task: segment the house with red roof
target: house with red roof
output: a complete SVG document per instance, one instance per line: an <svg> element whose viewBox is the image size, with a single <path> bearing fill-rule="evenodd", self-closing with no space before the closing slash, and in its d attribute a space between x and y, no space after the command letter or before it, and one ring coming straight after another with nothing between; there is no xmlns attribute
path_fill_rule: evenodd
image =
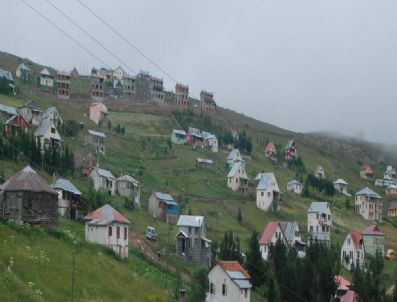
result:
<svg viewBox="0 0 397 302"><path fill-rule="evenodd" d="M30 129L29 125L20 114L18 114L13 116L4 122L4 127L3 131L5 136L13 135L17 135L21 133L27 133Z"/></svg>
<svg viewBox="0 0 397 302"><path fill-rule="evenodd" d="M389 186L388 186L386 190L385 189L385 194L390 197L395 197L393 198L397 197L397 185L393 184Z"/></svg>
<svg viewBox="0 0 397 302"><path fill-rule="evenodd" d="M391 203L387 210L387 216L390 217L396 217L397 215L397 202L392 202L394 203Z"/></svg>
<svg viewBox="0 0 397 302"><path fill-rule="evenodd" d="M285 235L283 231L282 225L277 221L272 221L268 223L259 240L260 249L262 256L263 259L266 260L268 259L270 246L275 245L275 244L279 238L285 245L286 246L288 246L288 242Z"/></svg>
<svg viewBox="0 0 397 302"><path fill-rule="evenodd" d="M208 275L209 285L209 291L207 294L206 302L250 302L250 291L252 287L250 280L250 276L246 270L236 261L219 261L219 263L211 269Z"/></svg>
<svg viewBox="0 0 397 302"><path fill-rule="evenodd" d="M346 237L342 246L341 251L341 263L346 269L351 270L353 266L359 265L361 268L364 264L365 251L361 233L355 231L353 232L349 232Z"/></svg>
<svg viewBox="0 0 397 302"><path fill-rule="evenodd" d="M356 302L357 298L356 294L351 288L352 285L350 281L344 278L343 276L338 275L334 277L336 285L337 285L336 296L340 298L339 299L338 301L343 302Z"/></svg>
<svg viewBox="0 0 397 302"><path fill-rule="evenodd" d="M385 237L383 231L382 233L378 226L374 224L368 227L361 232L364 246L365 248L365 253L373 256L377 254L375 253L378 251L382 253L383 256L384 254L384 241Z"/></svg>
<svg viewBox="0 0 397 302"><path fill-rule="evenodd" d="M108 204L105 205L90 213L84 217L85 225L85 239L88 241L106 246L112 249L122 258L128 258L128 228L130 221Z"/></svg>
<svg viewBox="0 0 397 302"><path fill-rule="evenodd" d="M275 146L273 142L268 142L264 150L264 156L272 160L276 160L276 156L277 154Z"/></svg>

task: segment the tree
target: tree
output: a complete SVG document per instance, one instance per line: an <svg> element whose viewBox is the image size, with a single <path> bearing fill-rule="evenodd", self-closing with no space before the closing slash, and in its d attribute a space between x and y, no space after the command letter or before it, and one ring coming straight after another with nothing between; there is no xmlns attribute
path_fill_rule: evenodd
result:
<svg viewBox="0 0 397 302"><path fill-rule="evenodd" d="M264 261L261 254L259 243L259 232L253 231L251 236L249 240L249 244L248 249L246 253L246 264L245 266L249 273L251 277L251 282L254 287L259 287L264 283L265 279L265 269L266 269Z"/></svg>
<svg viewBox="0 0 397 302"><path fill-rule="evenodd" d="M219 255L218 255L221 260L230 261L237 261L241 264L243 263L243 259L241 254L240 243L238 236L234 236L232 232L233 231L226 231L224 235L224 237L220 244L219 249Z"/></svg>
<svg viewBox="0 0 397 302"><path fill-rule="evenodd" d="M193 301L198 302L206 301L205 300L207 291L208 291L209 284L207 275L208 273L207 269L203 268L197 271L193 274L193 278L192 282L194 285L192 289L192 293Z"/></svg>

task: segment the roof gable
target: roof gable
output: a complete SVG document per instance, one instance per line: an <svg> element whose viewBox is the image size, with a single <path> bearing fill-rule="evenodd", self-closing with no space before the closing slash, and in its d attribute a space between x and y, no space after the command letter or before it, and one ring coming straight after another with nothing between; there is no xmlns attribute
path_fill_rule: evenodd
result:
<svg viewBox="0 0 397 302"><path fill-rule="evenodd" d="M180 215L179 220L178 218L177 226L184 226L197 227L201 227L204 223L204 216L200 216L184 215Z"/></svg>
<svg viewBox="0 0 397 302"><path fill-rule="evenodd" d="M267 190L271 188L276 191L279 192L279 188L277 182L277 181L273 172L268 172L270 173L261 173L260 180L257 186L257 190Z"/></svg>
<svg viewBox="0 0 397 302"><path fill-rule="evenodd" d="M84 217L84 220L88 222L89 224L100 225L107 225L113 222L115 222L125 224L130 224L130 221L108 204L105 204L105 205L90 213Z"/></svg>
<svg viewBox="0 0 397 302"><path fill-rule="evenodd" d="M275 221L272 221L268 223L264 231L261 236L260 241L259 239L259 244L263 245L267 245L272 240L274 233L278 230L283 234L284 240L285 238L285 234L284 234L279 222Z"/></svg>
<svg viewBox="0 0 397 302"><path fill-rule="evenodd" d="M313 201L310 206L307 212L310 213L324 213L330 211L329 207L328 202L320 201L322 202L314 201Z"/></svg>

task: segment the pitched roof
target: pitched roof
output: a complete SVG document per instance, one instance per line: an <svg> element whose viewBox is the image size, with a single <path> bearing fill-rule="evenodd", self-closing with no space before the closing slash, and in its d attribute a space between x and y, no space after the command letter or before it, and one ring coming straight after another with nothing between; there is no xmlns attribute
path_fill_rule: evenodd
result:
<svg viewBox="0 0 397 302"><path fill-rule="evenodd" d="M381 199L382 197L380 195L369 188L367 187L365 187L365 188L359 191L355 194L356 196L360 195L364 195L376 198L380 198Z"/></svg>
<svg viewBox="0 0 397 302"><path fill-rule="evenodd" d="M99 175L103 177L108 178L115 179L115 178L111 171L109 170L104 169L100 168L96 168L98 175Z"/></svg>
<svg viewBox="0 0 397 302"><path fill-rule="evenodd" d="M231 279L240 289L249 289L253 287L249 281L249 275L241 265L236 261L221 261L220 260L219 265L224 271Z"/></svg>
<svg viewBox="0 0 397 302"><path fill-rule="evenodd" d="M6 70L0 69L0 78L4 77L6 79L10 81L13 81L13 77L11 72Z"/></svg>
<svg viewBox="0 0 397 302"><path fill-rule="evenodd" d="M106 138L106 135L102 132L92 130L88 130L88 133L91 135L101 137Z"/></svg>
<svg viewBox="0 0 397 302"><path fill-rule="evenodd" d="M41 111L40 107L33 101L31 100L27 102L22 106L20 108L26 107L36 111L40 111L41 113Z"/></svg>
<svg viewBox="0 0 397 302"><path fill-rule="evenodd" d="M243 268L239 262L235 261L221 261L223 260L219 261L219 265L225 270L232 272L239 272L243 274L246 278L250 278L250 276L248 272Z"/></svg>
<svg viewBox="0 0 397 302"><path fill-rule="evenodd" d="M382 233L377 225L371 225L365 229L361 232L364 235L384 235L384 233Z"/></svg>
<svg viewBox="0 0 397 302"><path fill-rule="evenodd" d="M392 202L394 203L391 203L387 210L396 210L397 208L397 202Z"/></svg>
<svg viewBox="0 0 397 302"><path fill-rule="evenodd" d="M361 235L361 233L356 231L352 231L354 232L349 232L350 237L351 237L355 247L358 248L360 247Z"/></svg>
<svg viewBox="0 0 397 302"><path fill-rule="evenodd" d="M334 184L337 184L348 185L348 183L342 179L336 179L338 180L334 181Z"/></svg>
<svg viewBox="0 0 397 302"><path fill-rule="evenodd" d="M177 224L177 226L184 226L197 227L201 227L204 222L204 216L200 216L184 215L180 215Z"/></svg>
<svg viewBox="0 0 397 302"><path fill-rule="evenodd" d="M296 142L292 139L288 141L285 147L285 149L289 149L293 147L295 143Z"/></svg>
<svg viewBox="0 0 397 302"><path fill-rule="evenodd" d="M80 195L82 194L69 180L60 178L61 179L57 179L55 183L51 185L52 188L57 189L62 189L62 190L70 192L76 195Z"/></svg>
<svg viewBox="0 0 397 302"><path fill-rule="evenodd" d="M351 282L342 276L338 275L334 277L335 282L338 286L338 289L344 290L348 290L350 288L351 284Z"/></svg>
<svg viewBox="0 0 397 302"><path fill-rule="evenodd" d="M23 63L21 63L18 67L18 69L22 70L26 70L30 71L31 70L28 66Z"/></svg>
<svg viewBox="0 0 397 302"><path fill-rule="evenodd" d="M156 198L157 198L165 202L170 205L178 205L178 204L173 198L170 194L168 194L160 192L156 192L152 193L155 194Z"/></svg>
<svg viewBox="0 0 397 302"><path fill-rule="evenodd" d="M281 227L278 221L272 221L268 223L264 231L261 236L260 241L259 239L259 244L263 245L267 245L272 238L274 233L279 225Z"/></svg>
<svg viewBox="0 0 397 302"><path fill-rule="evenodd" d="M300 228L298 226L298 223L295 221L291 222L280 222L279 224L284 234L286 239L288 242L292 242L295 236L295 230Z"/></svg>
<svg viewBox="0 0 397 302"><path fill-rule="evenodd" d="M243 162L235 162L232 167L227 176L227 178L234 177L237 173L240 168L242 169L246 168L243 166ZM243 178L247 179L249 178L243 175L241 178Z"/></svg>
<svg viewBox="0 0 397 302"><path fill-rule="evenodd" d="M59 115L59 113L56 107L54 106L50 106L52 107L47 108L45 112L43 114L43 118L46 118L51 116L49 115L55 114Z"/></svg>
<svg viewBox="0 0 397 302"><path fill-rule="evenodd" d="M310 206L307 212L310 213L322 213L326 211L328 207L328 202L321 201L319 202L317 201L313 201Z"/></svg>
<svg viewBox="0 0 397 302"><path fill-rule="evenodd" d="M52 76L51 75L51 73L47 70L49 69L45 68L39 73L42 75Z"/></svg>
<svg viewBox="0 0 397 302"><path fill-rule="evenodd" d="M90 213L84 217L84 220L93 225L108 225L113 222L116 222L126 224L130 224L130 221L108 204L105 204L105 205Z"/></svg>
<svg viewBox="0 0 397 302"><path fill-rule="evenodd" d="M207 140L208 139L212 138L216 138L217 137L213 134L205 131L202 131L202 134L203 138Z"/></svg>
<svg viewBox="0 0 397 302"><path fill-rule="evenodd" d="M238 149L233 149L228 155L227 160L234 160L238 158L239 156L240 158L240 153Z"/></svg>
<svg viewBox="0 0 397 302"><path fill-rule="evenodd" d="M273 180L275 180L275 176L273 172L268 172L270 173L263 173L261 174L261 178L257 186L257 190L266 190L270 187Z"/></svg>
<svg viewBox="0 0 397 302"><path fill-rule="evenodd" d="M302 185L302 183L295 179L292 180L287 183L287 186L296 185L294 184L301 185Z"/></svg>
<svg viewBox="0 0 397 302"><path fill-rule="evenodd" d="M176 134L186 136L186 131L177 129L173 129L173 133Z"/></svg>
<svg viewBox="0 0 397 302"><path fill-rule="evenodd" d="M44 119L34 133L34 136L43 136L48 130L48 129L52 127L56 129L56 128L53 122L47 119Z"/></svg>
<svg viewBox="0 0 397 302"><path fill-rule="evenodd" d="M15 119L18 117L23 120L23 123L24 121L27 125L27 123L22 116L23 115L17 114L12 116L11 117L3 123L5 124L3 125L6 125L10 123Z"/></svg>
<svg viewBox="0 0 397 302"><path fill-rule="evenodd" d="M132 183L137 186L139 185L139 181L138 181L134 178L128 175L123 175L116 179L118 180L115 181L126 181Z"/></svg>
<svg viewBox="0 0 397 302"><path fill-rule="evenodd" d="M189 127L188 130L191 136L192 135L198 137L202 137L201 131L198 129L197 128Z"/></svg>
<svg viewBox="0 0 397 302"><path fill-rule="evenodd" d="M50 187L46 181L33 170L30 166L26 166L25 168L7 180L0 188L1 191L23 191L40 192L44 192L54 194L59 194Z"/></svg>
<svg viewBox="0 0 397 302"><path fill-rule="evenodd" d="M275 152L275 146L273 142L269 142L266 146L264 150L265 153L270 152Z"/></svg>
<svg viewBox="0 0 397 302"><path fill-rule="evenodd" d="M5 112L8 114L12 115L16 115L17 113L17 109L15 107L2 104L0 104L0 111Z"/></svg>

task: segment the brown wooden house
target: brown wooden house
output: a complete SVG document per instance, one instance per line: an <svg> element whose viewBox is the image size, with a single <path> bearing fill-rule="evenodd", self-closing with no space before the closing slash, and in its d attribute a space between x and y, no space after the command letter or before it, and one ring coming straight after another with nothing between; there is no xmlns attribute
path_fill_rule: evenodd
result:
<svg viewBox="0 0 397 302"><path fill-rule="evenodd" d="M7 136L12 135L16 135L23 132L23 133L27 133L28 132L30 128L28 124L20 114L17 114L10 118L6 121L4 123L4 135Z"/></svg>

